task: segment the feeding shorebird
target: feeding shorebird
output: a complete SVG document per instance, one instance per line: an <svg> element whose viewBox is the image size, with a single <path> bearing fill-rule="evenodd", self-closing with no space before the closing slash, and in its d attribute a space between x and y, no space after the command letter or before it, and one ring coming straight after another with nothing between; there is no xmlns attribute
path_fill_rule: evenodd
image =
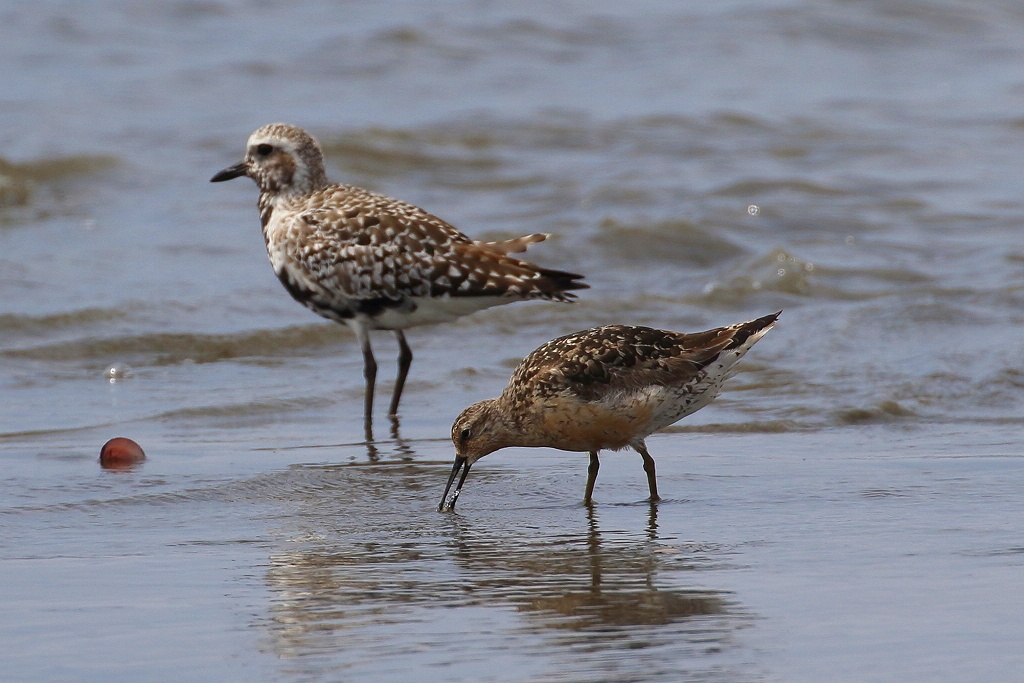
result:
<svg viewBox="0 0 1024 683"><path fill-rule="evenodd" d="M393 330L399 344L398 371L388 415L396 415L413 355L402 330L415 326L444 322L493 306L529 299L569 301L575 297L569 290L586 289L581 275L539 267L509 255L547 238L546 234L535 234L501 242L474 241L441 219L413 205L349 185L333 183L327 179L320 144L304 130L287 124L270 124L250 135L244 160L213 175L211 183L248 175L259 187L258 207L268 255L277 276L294 299L324 317L345 324L354 331L362 350L366 387L364 411L368 435L371 423L377 365L370 344L370 329Z"/></svg>
<svg viewBox="0 0 1024 683"><path fill-rule="evenodd" d="M504 447L547 447L569 451L589 452L590 459L584 501L589 506L600 465L598 451L631 447L642 456L652 502L659 500L654 462L643 439L709 404L718 394L724 381L734 373L735 365L774 324L781 311L755 320L690 334L634 326L612 325L589 329L549 341L528 355L518 366L500 397L481 401L464 410L451 427L456 453L455 461L438 510L453 509L471 467L479 459ZM450 502L447 496L461 469L462 473Z"/></svg>

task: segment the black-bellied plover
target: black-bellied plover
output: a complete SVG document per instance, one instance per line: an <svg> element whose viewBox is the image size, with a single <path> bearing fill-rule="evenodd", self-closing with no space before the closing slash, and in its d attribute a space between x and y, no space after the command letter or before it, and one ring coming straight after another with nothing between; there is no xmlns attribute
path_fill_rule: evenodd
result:
<svg viewBox="0 0 1024 683"><path fill-rule="evenodd" d="M501 396L471 405L455 421L451 432L457 455L438 510L453 508L472 465L481 458L503 447L547 447L569 451L589 452L590 462L583 503L590 504L599 466L598 451L605 449L617 450L630 446L642 456L652 501L659 500L654 463L643 439L711 403L746 352L773 326L781 311L755 320L690 334L634 326L612 325L589 329L549 341L528 355L517 367ZM449 502L448 493L461 469L461 477Z"/></svg>
<svg viewBox="0 0 1024 683"><path fill-rule="evenodd" d="M581 275L539 267L507 254L524 251L532 243L546 238L541 233L501 242L479 242L471 239L446 222L413 205L349 185L331 183L326 176L320 144L302 129L287 124L270 124L250 135L244 160L212 176L213 183L248 175L259 186L258 206L267 249L274 271L293 298L322 316L348 325L355 333L363 353L366 388L364 412L368 434L372 423L372 409L377 366L371 349L369 331L374 329L393 330L399 344L398 371L388 414L396 416L412 354L402 330L418 325L445 322L489 307L529 299L568 301L575 297L569 290L588 288Z"/></svg>

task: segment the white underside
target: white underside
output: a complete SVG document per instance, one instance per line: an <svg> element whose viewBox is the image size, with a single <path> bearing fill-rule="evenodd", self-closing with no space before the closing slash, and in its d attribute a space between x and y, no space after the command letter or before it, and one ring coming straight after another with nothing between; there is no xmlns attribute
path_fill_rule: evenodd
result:
<svg viewBox="0 0 1024 683"><path fill-rule="evenodd" d="M768 331L769 327L751 336L739 347L723 352L717 360L706 367L703 375L698 382L680 386L651 386L640 388L631 400L649 405L652 410L650 429L647 434L640 435L640 441L648 435L665 428L711 403L719 394L725 381L735 374L737 363L758 340Z"/></svg>
<svg viewBox="0 0 1024 683"><path fill-rule="evenodd" d="M378 316L371 318L361 317L360 324L369 329L397 330L418 326L449 322L472 313L492 307L520 300L512 297L443 297L431 298L425 297L411 299L415 307L412 311L399 308L387 309Z"/></svg>

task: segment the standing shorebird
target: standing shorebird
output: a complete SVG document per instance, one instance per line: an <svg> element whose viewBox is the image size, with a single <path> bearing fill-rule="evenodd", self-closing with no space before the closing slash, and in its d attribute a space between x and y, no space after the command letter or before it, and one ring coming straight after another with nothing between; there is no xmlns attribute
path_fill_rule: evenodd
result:
<svg viewBox="0 0 1024 683"><path fill-rule="evenodd" d="M399 344L398 373L388 414L395 417L413 355L402 330L413 326L444 322L493 306L529 299L569 301L575 296L568 291L586 288L581 275L538 267L510 255L548 237L541 233L502 242L474 241L446 222L413 205L349 185L331 183L326 176L321 148L315 139L300 128L284 124L270 124L250 135L244 160L212 176L213 183L248 175L259 187L258 205L268 256L279 279L294 299L320 315L352 328L362 349L366 387L364 410L366 430L370 434L377 365L370 344L369 330L393 330Z"/></svg>
<svg viewBox="0 0 1024 683"><path fill-rule="evenodd" d="M548 447L569 451L589 452L590 458L584 501L589 506L600 464L598 451L631 447L642 456L652 501L659 500L654 462L643 439L711 403L746 352L773 326L781 311L755 320L690 334L634 326L612 325L589 329L549 341L531 353L518 365L501 396L471 405L453 423L452 438L456 451L455 461L438 510L453 509L471 466L479 459L504 447ZM447 496L459 471L463 471L450 502Z"/></svg>

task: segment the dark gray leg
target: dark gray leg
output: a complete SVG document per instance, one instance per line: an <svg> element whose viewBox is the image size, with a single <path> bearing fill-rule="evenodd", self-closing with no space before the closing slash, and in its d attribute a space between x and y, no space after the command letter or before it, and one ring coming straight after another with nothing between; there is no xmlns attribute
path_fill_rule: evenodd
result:
<svg viewBox="0 0 1024 683"><path fill-rule="evenodd" d="M371 348L368 330L361 326L356 328L356 332L362 352L364 361L364 376L366 385L364 407L364 427L367 434L372 434L372 417L377 369L377 365Z"/></svg>
<svg viewBox="0 0 1024 683"><path fill-rule="evenodd" d="M660 500L657 489L655 462L648 452L644 442L640 441L634 447L643 459L644 465L644 469L647 475L650 493L650 500L655 501Z"/></svg>
<svg viewBox="0 0 1024 683"><path fill-rule="evenodd" d="M584 505L592 505L592 495L598 473L599 472L600 464L597 451L590 451L590 463L588 469L588 477L585 490Z"/></svg>
<svg viewBox="0 0 1024 683"><path fill-rule="evenodd" d="M413 355L402 330L395 330L395 334L399 344L398 371L396 382L389 411L389 416L396 416L398 413L398 408L406 379L413 359Z"/></svg>

